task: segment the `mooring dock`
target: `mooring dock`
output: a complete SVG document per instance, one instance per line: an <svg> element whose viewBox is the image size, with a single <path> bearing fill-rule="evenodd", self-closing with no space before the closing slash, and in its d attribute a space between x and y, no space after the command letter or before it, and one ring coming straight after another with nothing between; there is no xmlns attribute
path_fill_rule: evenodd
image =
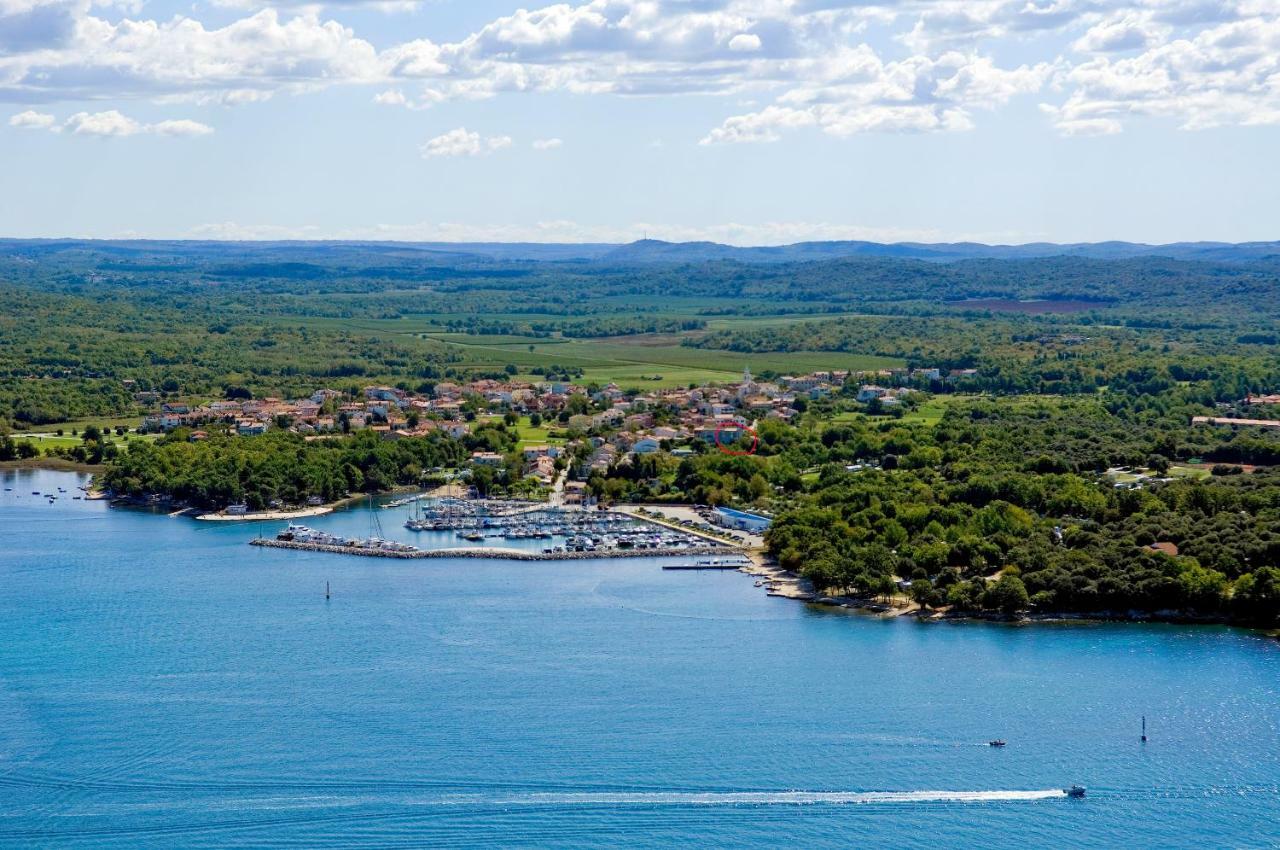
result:
<svg viewBox="0 0 1280 850"><path fill-rule="evenodd" d="M679 571L712 571L739 570L743 567L749 565L749 561L733 563L697 564L687 564L665 565L661 568L664 570ZM688 554L687 550L678 554Z"/></svg>
<svg viewBox="0 0 1280 850"><path fill-rule="evenodd" d="M605 558L668 557L674 556L723 555L727 546L699 546L668 549L534 552L504 547L477 547L434 549L390 550L367 547L344 546L263 538L251 540L251 545L273 548L373 557L412 559L439 558L485 558L529 561L586 560ZM676 569L737 569L742 565L709 566L677 565Z"/></svg>

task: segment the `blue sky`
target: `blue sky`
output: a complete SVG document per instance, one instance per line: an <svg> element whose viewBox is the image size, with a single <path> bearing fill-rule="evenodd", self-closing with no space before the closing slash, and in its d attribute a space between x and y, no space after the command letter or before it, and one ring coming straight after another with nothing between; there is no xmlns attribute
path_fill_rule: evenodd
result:
<svg viewBox="0 0 1280 850"><path fill-rule="evenodd" d="M506 0L354 0L322 5L235 0L188 3L147 0L0 0L0 235L195 238L365 238L451 240L625 241L643 236L764 244L816 239L1035 241L1275 240L1280 138L1280 4L1272 0L579 0L547 5Z"/></svg>

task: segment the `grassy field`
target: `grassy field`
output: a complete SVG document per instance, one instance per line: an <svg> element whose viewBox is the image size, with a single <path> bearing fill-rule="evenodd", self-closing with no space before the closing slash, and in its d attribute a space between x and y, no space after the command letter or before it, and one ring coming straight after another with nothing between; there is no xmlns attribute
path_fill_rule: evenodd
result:
<svg viewBox="0 0 1280 850"><path fill-rule="evenodd" d="M937 426L945 413L947 404L959 398L955 396L937 396L915 410L906 412L902 417L882 416L870 416L857 412L846 412L835 415L831 420L837 422L848 422L864 418L875 422L890 421L896 421L905 424L921 424L931 427Z"/></svg>
<svg viewBox="0 0 1280 850"><path fill-rule="evenodd" d="M64 428L64 433L61 437L52 431L37 431L21 433L16 433L12 436L18 440L28 440L41 449L58 448L71 448L82 444L82 439L80 435L72 436L67 426L56 426ZM107 443L125 446L132 441L149 441L157 439L159 435L153 434L140 435L135 433L128 434L126 439L113 434L107 439Z"/></svg>
<svg viewBox="0 0 1280 850"><path fill-rule="evenodd" d="M835 369L866 370L901 366L901 361L890 358L835 352L744 353L682 346L668 338L645 336L611 338L607 340L539 340L516 345L479 344L460 340L467 335L453 335L457 340L447 344L466 351L470 362L498 369L510 362L525 371L535 366L556 365L584 370L584 380L644 388L680 386L693 383L734 381L747 367L757 374L769 370L784 374L802 374L817 370Z"/></svg>
<svg viewBox="0 0 1280 850"><path fill-rule="evenodd" d="M551 435L552 429L545 424L535 427L531 424L529 416L522 416L517 426L519 437L518 448L523 449L531 445L562 445L567 441L562 437L555 437Z"/></svg>
<svg viewBox="0 0 1280 850"><path fill-rule="evenodd" d="M569 342L567 339L556 337L540 337L498 334L489 335L452 332L444 333L429 333L422 335L428 339L448 343L455 343L463 345L482 346L541 345L551 345Z"/></svg>
<svg viewBox="0 0 1280 850"><path fill-rule="evenodd" d="M456 316L439 314L411 316L383 320L367 319L305 318L290 323L362 333L422 346L423 352L446 350L461 354L466 365L497 371L511 363L527 376L536 367L551 365L583 370L585 382L616 383L625 387L649 388L681 386L693 383L726 382L736 380L745 367L757 374L767 371L798 374L827 369L867 370L902 366L899 359L840 352L794 352L746 353L681 346L684 337L700 335L699 330L683 334L651 334L593 339L550 338L515 335L475 335L448 331L443 324ZM834 318L837 314L814 314L741 317L732 316L708 318L708 328L783 325L820 318ZM687 305L664 300L664 315L695 317L707 302L694 299L677 299L691 302ZM485 317L497 321L527 322L544 318L531 314L495 314Z"/></svg>

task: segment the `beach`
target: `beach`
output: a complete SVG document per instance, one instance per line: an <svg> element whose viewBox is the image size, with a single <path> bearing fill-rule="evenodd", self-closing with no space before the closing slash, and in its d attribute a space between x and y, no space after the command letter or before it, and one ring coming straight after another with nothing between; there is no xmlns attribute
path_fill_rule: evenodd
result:
<svg viewBox="0 0 1280 850"><path fill-rule="evenodd" d="M195 519L205 521L254 521L287 520L324 515L332 512L334 508L330 505L325 505L291 510L276 510L239 514L227 514L223 512L213 512L197 515Z"/></svg>

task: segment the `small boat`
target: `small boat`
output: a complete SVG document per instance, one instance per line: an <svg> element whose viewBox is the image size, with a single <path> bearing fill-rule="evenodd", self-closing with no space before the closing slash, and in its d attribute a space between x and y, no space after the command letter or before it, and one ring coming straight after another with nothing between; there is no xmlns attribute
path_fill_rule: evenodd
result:
<svg viewBox="0 0 1280 850"><path fill-rule="evenodd" d="M1086 793L1085 787L1078 785L1073 785L1068 788L1062 789L1065 795L1070 798L1083 798Z"/></svg>
<svg viewBox="0 0 1280 850"><path fill-rule="evenodd" d="M988 742L988 745L991 747L999 748L1007 746L1007 742L1001 739L996 739Z"/></svg>

